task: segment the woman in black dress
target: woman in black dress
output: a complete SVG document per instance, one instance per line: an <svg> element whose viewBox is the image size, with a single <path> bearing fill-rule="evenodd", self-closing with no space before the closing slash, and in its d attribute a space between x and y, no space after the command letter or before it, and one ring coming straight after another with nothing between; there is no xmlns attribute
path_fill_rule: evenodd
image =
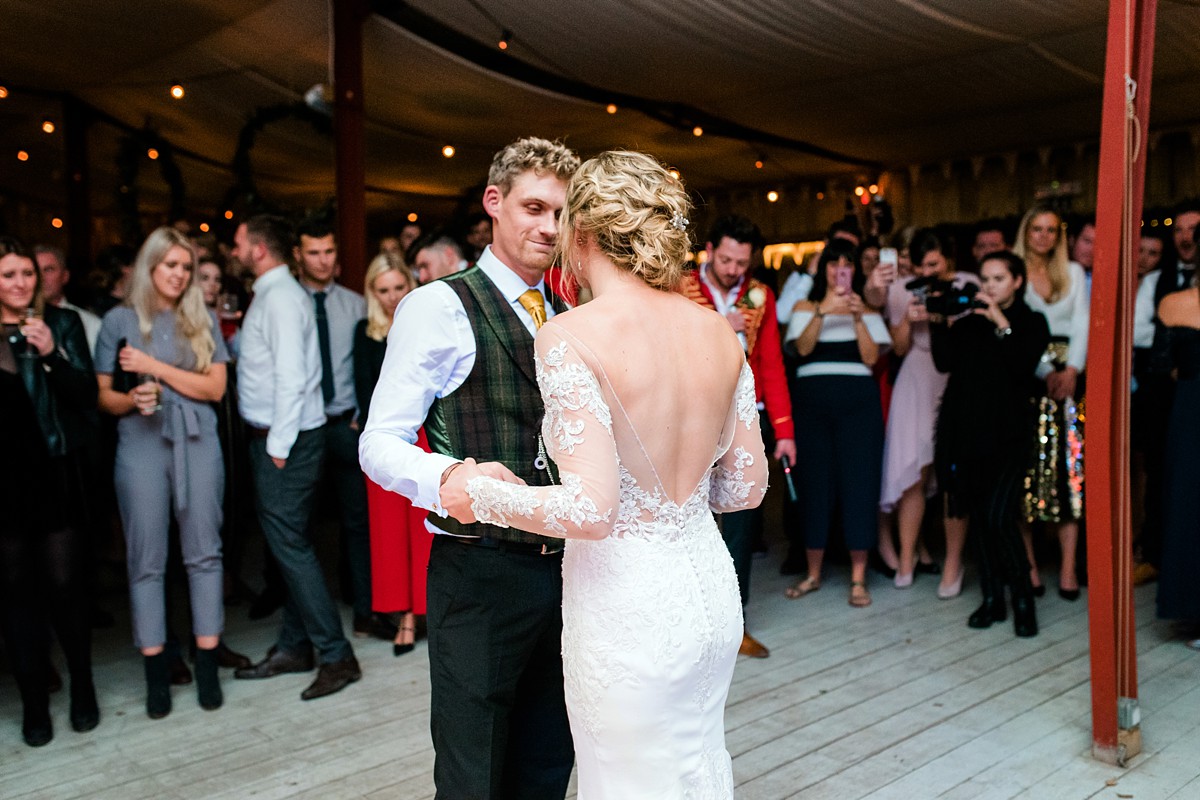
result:
<svg viewBox="0 0 1200 800"><path fill-rule="evenodd" d="M1036 393L1034 370L1050 338L1045 317L1029 308L1024 299L1025 265L1022 259L1007 251L986 255L981 264L982 291L976 297L978 307L955 319L935 321L931 326L933 358L939 370L950 374L938 418L934 460L939 484L945 492L948 518L968 518L977 547L983 603L968 619L970 627L985 628L1006 618L1004 584L1011 588L1016 636L1036 636L1037 625L1028 565L1019 526L1020 487L1034 425L1032 398Z"/></svg>
<svg viewBox="0 0 1200 800"><path fill-rule="evenodd" d="M1156 609L1160 618L1179 620L1182 624L1190 647L1200 649L1200 611L1200 593L1195 586L1200 572L1200 417L1196 414L1200 405L1200 293L1195 287L1167 294L1159 304L1158 315L1169 335L1172 360L1176 376L1174 398L1169 421L1164 476L1164 538Z"/></svg>
<svg viewBox="0 0 1200 800"><path fill-rule="evenodd" d="M70 720L74 731L87 731L99 724L99 713L92 678L90 624L83 533L86 529L82 451L91 434L91 416L96 404L96 384L84 329L77 313L44 304L35 263L18 241L0 236L0 409L0 447L5 455L0 490L0 620L23 705L23 736L28 746L47 744L53 737L48 690L50 628L54 631L65 655L70 674Z"/></svg>

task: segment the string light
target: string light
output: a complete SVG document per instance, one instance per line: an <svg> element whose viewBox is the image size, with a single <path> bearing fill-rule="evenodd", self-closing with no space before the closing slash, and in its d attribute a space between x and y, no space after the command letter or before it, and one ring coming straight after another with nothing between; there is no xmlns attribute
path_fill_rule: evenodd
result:
<svg viewBox="0 0 1200 800"><path fill-rule="evenodd" d="M51 221L51 225L56 229L61 229L64 225L62 218L54 217Z"/></svg>
<svg viewBox="0 0 1200 800"><path fill-rule="evenodd" d="M1166 226L1171 226L1173 223L1173 219L1169 217L1165 219L1164 218L1163 224Z"/></svg>
<svg viewBox="0 0 1200 800"><path fill-rule="evenodd" d="M819 201L823 201L825 198L825 194L826 193L818 191L816 195L816 199Z"/></svg>
<svg viewBox="0 0 1200 800"><path fill-rule="evenodd" d="M408 222L417 222L418 218L418 214L415 212L410 212L406 218Z"/></svg>
<svg viewBox="0 0 1200 800"><path fill-rule="evenodd" d="M863 186L857 186L855 189L855 196L861 197L865 194L866 190Z"/></svg>
<svg viewBox="0 0 1200 800"><path fill-rule="evenodd" d="M754 167L757 169L762 169L764 166L764 161L761 159L754 161Z"/></svg>
<svg viewBox="0 0 1200 800"><path fill-rule="evenodd" d="M17 160L24 162L28 161L30 157L28 152L24 150L19 150L17 154Z"/></svg>
<svg viewBox="0 0 1200 800"><path fill-rule="evenodd" d="M454 157L456 152L455 148L451 145L446 145L440 150L443 156L448 159Z"/></svg>
<svg viewBox="0 0 1200 800"><path fill-rule="evenodd" d="M56 128L55 123L48 117L42 119L41 126L41 130L47 134L53 134Z"/></svg>
<svg viewBox="0 0 1200 800"><path fill-rule="evenodd" d="M6 99L9 94L8 88L0 84L0 99Z"/></svg>
<svg viewBox="0 0 1200 800"><path fill-rule="evenodd" d="M208 233L210 230L210 225L205 222L199 225L199 230L204 233Z"/></svg>
<svg viewBox="0 0 1200 800"><path fill-rule="evenodd" d="M606 107L607 113L611 115L617 113L618 107L614 103L609 103Z"/></svg>
<svg viewBox="0 0 1200 800"><path fill-rule="evenodd" d="M159 156L159 151L154 148L149 148L147 151L147 157L151 160L157 160Z"/></svg>
<svg viewBox="0 0 1200 800"><path fill-rule="evenodd" d="M779 197L779 192L772 190L767 193L767 198L768 202L774 203L778 201Z"/></svg>
<svg viewBox="0 0 1200 800"><path fill-rule="evenodd" d="M878 184L873 184L868 187L868 192L873 195L878 193L879 189Z"/></svg>
<svg viewBox="0 0 1200 800"><path fill-rule="evenodd" d="M701 126L695 126L692 131L692 132L695 137L699 137L703 135L703 130Z"/></svg>
<svg viewBox="0 0 1200 800"><path fill-rule="evenodd" d="M498 43L498 48L503 51L508 49L509 41L512 37L511 32L506 29L502 31L500 39Z"/></svg>
<svg viewBox="0 0 1200 800"><path fill-rule="evenodd" d="M185 95L184 87L178 83L174 83L170 88L169 92L172 98L177 100L182 99Z"/></svg>
<svg viewBox="0 0 1200 800"><path fill-rule="evenodd" d="M234 212L231 210L226 210L224 214L225 219L232 220L234 216Z"/></svg>

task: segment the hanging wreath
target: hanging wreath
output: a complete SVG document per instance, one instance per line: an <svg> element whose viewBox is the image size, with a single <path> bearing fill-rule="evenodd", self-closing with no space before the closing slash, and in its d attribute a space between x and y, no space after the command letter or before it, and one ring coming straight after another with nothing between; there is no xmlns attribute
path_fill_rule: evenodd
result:
<svg viewBox="0 0 1200 800"><path fill-rule="evenodd" d="M151 150L155 151L161 176L169 189L169 203L168 218L172 220L183 218L186 212L186 191L182 173L174 156L174 146L154 130L148 128L125 135L120 141L116 161L118 177L117 200L123 241L135 246L139 245L144 237L140 207L140 192L137 182L143 157L147 157Z"/></svg>
<svg viewBox="0 0 1200 800"><path fill-rule="evenodd" d="M266 210L267 204L259 194L253 175L251 156L258 135L267 125L287 119L295 119L309 123L315 131L323 135L332 135L332 122L329 116L313 109L303 102L295 102L257 108L239 132L237 148L231 165L235 176L235 183L225 194L223 207L229 209L241 200L245 208L255 211Z"/></svg>

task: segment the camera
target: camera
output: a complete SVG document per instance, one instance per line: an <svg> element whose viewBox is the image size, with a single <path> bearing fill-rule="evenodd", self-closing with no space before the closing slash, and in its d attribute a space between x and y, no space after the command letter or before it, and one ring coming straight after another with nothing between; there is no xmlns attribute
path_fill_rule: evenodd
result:
<svg viewBox="0 0 1200 800"><path fill-rule="evenodd" d="M979 287L969 284L960 287L948 280L940 280L933 276L927 276L914 279L905 283L905 288L916 296L930 314L950 318L968 312L976 308L987 308L987 303L976 299Z"/></svg>

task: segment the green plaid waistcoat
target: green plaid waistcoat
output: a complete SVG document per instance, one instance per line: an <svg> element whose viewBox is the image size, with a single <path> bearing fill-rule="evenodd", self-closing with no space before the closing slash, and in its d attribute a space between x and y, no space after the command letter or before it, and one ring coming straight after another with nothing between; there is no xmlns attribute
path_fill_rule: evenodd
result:
<svg viewBox="0 0 1200 800"><path fill-rule="evenodd" d="M538 454L538 437L544 410L535 375L533 339L509 303L482 270L476 267L444 279L460 298L472 326L476 347L475 363L464 383L449 395L435 399L426 418L425 429L432 451L456 458L474 457L477 461L500 461L531 486L547 485L550 481L546 471L533 466ZM482 536L511 541L542 544L558 541L511 528L499 528L481 523L463 524L448 517L434 520L438 527L452 534Z"/></svg>

